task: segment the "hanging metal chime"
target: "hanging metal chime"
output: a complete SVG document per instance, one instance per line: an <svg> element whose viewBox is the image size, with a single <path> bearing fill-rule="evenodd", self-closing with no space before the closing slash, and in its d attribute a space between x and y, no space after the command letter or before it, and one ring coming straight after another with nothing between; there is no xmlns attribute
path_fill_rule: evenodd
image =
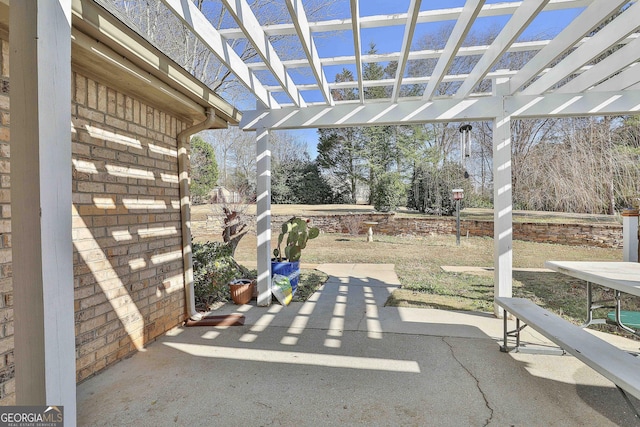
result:
<svg viewBox="0 0 640 427"><path fill-rule="evenodd" d="M470 156L471 144L471 134L472 126L468 124L464 124L459 127L460 137L460 143L461 163L464 167L465 158Z"/></svg>

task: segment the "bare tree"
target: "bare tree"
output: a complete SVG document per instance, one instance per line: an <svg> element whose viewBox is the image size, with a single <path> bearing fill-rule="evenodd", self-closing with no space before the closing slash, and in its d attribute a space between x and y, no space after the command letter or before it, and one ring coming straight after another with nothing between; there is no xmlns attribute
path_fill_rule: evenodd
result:
<svg viewBox="0 0 640 427"><path fill-rule="evenodd" d="M555 138L546 138L534 145L528 153L526 161L519 161L517 180L514 176L514 200L519 207L528 209L613 214L615 210L632 203L632 197L637 197L640 172L637 152L622 150L620 144L615 144L612 135L613 118L605 117L575 118L558 120L554 133Z"/></svg>
<svg viewBox="0 0 640 427"><path fill-rule="evenodd" d="M160 0L98 0L112 11L118 13L122 20L201 81L208 85L216 92L224 95L225 99L233 103L252 98L248 91L240 84L231 70L224 66L207 47L168 10ZM249 0L248 2L261 25L268 25L282 23L282 17L290 16L285 3L277 0ZM212 0L187 0L193 2L205 15L216 29L226 28L237 25L221 2ZM278 54L283 59L304 57L302 46L296 36L270 36L269 40ZM305 2L305 11L309 20L328 19L334 15L333 7L338 0L310 0ZM252 45L244 38L228 40L229 45L245 61L253 60L258 54Z"/></svg>
<svg viewBox="0 0 640 427"><path fill-rule="evenodd" d="M201 133L204 139L213 146L218 160L220 173L219 182L224 186L230 189L244 194L246 190L254 189L256 184L256 141L254 132L245 132L236 127L230 127L230 129L205 131ZM274 163L309 159L306 144L290 132L284 131L276 131L271 133L270 138L272 157Z"/></svg>

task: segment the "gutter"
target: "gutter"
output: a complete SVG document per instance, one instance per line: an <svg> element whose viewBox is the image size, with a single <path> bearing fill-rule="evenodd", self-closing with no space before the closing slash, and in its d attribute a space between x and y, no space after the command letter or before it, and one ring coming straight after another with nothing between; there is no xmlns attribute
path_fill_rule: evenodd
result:
<svg viewBox="0 0 640 427"><path fill-rule="evenodd" d="M177 137L178 143L178 159L179 189L181 216L182 232L182 244L186 311L190 320L200 320L203 316L195 310L195 304L192 246L190 207L189 172L190 161L188 155L191 136L201 131L209 129L223 129L227 128L227 122L223 119L216 116L216 111L212 108L206 109L206 116L205 120L186 129L179 133Z"/></svg>

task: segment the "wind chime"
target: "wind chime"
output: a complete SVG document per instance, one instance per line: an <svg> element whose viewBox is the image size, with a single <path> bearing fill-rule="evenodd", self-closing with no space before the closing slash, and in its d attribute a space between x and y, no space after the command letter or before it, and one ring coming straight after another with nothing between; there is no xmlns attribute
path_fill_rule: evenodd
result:
<svg viewBox="0 0 640 427"><path fill-rule="evenodd" d="M461 165L465 172L464 173L465 178L470 177L466 169L466 158L470 157L471 145L471 134L472 126L469 124L464 124L459 127L460 137L460 151L461 157L460 161Z"/></svg>

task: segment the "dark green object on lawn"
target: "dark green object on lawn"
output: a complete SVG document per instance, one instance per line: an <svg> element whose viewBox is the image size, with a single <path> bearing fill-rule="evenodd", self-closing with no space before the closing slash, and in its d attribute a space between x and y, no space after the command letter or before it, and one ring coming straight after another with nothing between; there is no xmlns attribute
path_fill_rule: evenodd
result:
<svg viewBox="0 0 640 427"><path fill-rule="evenodd" d="M621 311L620 314L621 323L626 326L630 327L634 329L640 329L640 312L634 311ZM615 312L609 312L607 315L607 323L616 324Z"/></svg>

